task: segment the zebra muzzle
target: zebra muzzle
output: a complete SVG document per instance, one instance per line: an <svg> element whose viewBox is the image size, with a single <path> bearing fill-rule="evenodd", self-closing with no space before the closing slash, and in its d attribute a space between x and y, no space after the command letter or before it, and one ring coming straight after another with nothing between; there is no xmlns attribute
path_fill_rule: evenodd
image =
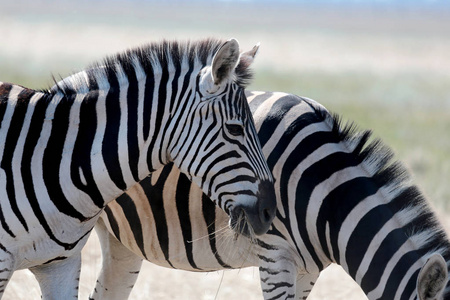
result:
<svg viewBox="0 0 450 300"><path fill-rule="evenodd" d="M237 204L235 205L230 214L230 227L237 233L246 236L260 235L264 234L269 230L276 213L276 201L274 188L272 183L268 181L265 181L260 184L259 191L255 200Z"/></svg>

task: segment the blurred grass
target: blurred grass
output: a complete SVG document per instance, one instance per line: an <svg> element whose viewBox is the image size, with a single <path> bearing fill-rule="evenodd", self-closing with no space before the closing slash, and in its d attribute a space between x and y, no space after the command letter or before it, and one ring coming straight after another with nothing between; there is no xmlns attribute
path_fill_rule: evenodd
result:
<svg viewBox="0 0 450 300"><path fill-rule="evenodd" d="M450 48L450 20L448 11L411 8L395 9L381 6L370 8L331 6L270 5L238 4L226 1L219 3L178 2L175 8L171 3L143 2L113 2L107 6L100 3L92 6L71 2L56 6L49 2L14 1L2 3L0 22L6 30L0 50L0 81L5 80L32 88L45 89L53 84L51 74L65 76L108 54L147 41L163 38L196 38L200 36L234 37L251 44L244 49L249 49L255 42L262 41L261 51L255 63L255 80L249 89L288 92L314 99L348 120L355 121L361 129L372 129L375 137L380 137L412 171L414 180L437 207L450 213L450 186L447 182L450 176L450 78L448 53Z"/></svg>

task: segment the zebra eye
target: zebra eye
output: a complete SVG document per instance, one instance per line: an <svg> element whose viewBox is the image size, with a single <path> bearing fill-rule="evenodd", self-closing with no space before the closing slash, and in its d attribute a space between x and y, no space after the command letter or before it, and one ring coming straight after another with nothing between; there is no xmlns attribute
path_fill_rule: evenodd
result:
<svg viewBox="0 0 450 300"><path fill-rule="evenodd" d="M231 135L236 136L242 136L244 135L244 131L243 126L242 124L225 124L228 131Z"/></svg>

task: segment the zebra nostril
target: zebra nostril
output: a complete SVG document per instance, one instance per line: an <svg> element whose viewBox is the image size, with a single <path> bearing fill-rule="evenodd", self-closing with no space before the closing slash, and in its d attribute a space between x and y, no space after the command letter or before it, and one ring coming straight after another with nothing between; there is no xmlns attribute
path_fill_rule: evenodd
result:
<svg viewBox="0 0 450 300"><path fill-rule="evenodd" d="M271 219L271 214L269 209L264 209L262 214L263 218L263 221L266 223L271 222L272 218Z"/></svg>

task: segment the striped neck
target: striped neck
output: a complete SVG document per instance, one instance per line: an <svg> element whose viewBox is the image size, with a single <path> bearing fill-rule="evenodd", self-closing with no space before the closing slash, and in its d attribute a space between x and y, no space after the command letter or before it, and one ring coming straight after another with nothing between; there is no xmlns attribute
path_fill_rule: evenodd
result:
<svg viewBox="0 0 450 300"><path fill-rule="evenodd" d="M378 140L367 143L371 135L368 131L356 134L352 125L341 128L339 120L334 117L325 116L325 124L332 124L331 131L324 131L322 127L308 138L315 141L314 150L308 159L311 160L302 171L297 189L296 208L297 221L306 218L304 238L305 245L320 270L332 262L340 264L359 284L370 299L410 299L416 292L417 277L420 270L432 253L440 253L446 261L450 261L449 242L444 232L420 191L414 186L408 183L407 173L400 163L392 161L392 152Z"/></svg>
<svg viewBox="0 0 450 300"><path fill-rule="evenodd" d="M212 54L219 45L219 41L207 41L193 45L173 43L154 44L108 58L101 64L97 64L86 70L75 74L57 83L50 91L60 101L73 101L72 110L78 110L80 116L79 127L71 169L71 176L78 183L77 187L93 196L98 206L103 207L106 201L114 199L137 182L143 179L151 172L172 161L168 154L169 139L176 139L174 117L179 121L188 117L188 113L197 100L195 88L198 73L206 64L210 63ZM100 153L103 160L95 159ZM98 191L94 191L94 186L98 186ZM93 186L88 190L86 186Z"/></svg>

